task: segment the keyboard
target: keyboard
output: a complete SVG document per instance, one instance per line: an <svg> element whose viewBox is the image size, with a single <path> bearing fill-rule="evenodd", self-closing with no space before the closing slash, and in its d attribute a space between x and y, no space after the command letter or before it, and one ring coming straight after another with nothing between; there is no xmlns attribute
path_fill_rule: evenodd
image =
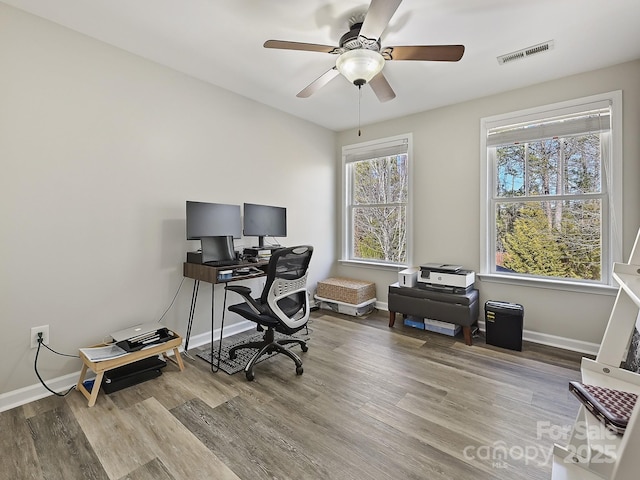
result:
<svg viewBox="0 0 640 480"><path fill-rule="evenodd" d="M240 265L239 261L235 260L219 260L215 261L210 261L204 262L205 265L217 267L225 266L229 266Z"/></svg>

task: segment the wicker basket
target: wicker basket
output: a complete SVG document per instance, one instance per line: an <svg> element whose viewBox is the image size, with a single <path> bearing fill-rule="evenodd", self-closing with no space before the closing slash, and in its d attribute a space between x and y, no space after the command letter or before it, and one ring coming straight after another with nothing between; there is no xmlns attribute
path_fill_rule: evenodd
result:
<svg viewBox="0 0 640 480"><path fill-rule="evenodd" d="M354 305L358 305L371 299L375 298L376 293L375 284L371 282L362 281L344 278L329 278L318 283L317 288L317 295L322 298L334 300Z"/></svg>

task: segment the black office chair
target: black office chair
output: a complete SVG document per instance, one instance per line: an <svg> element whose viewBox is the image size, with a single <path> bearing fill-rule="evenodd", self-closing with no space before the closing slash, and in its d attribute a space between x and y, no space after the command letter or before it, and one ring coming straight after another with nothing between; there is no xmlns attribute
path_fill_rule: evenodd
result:
<svg viewBox="0 0 640 480"><path fill-rule="evenodd" d="M275 332L290 335L306 327L309 316L309 300L306 286L307 272L313 250L312 246L296 246L277 250L272 253L267 269L266 282L260 298L252 298L250 287L227 284L226 288L241 295L246 302L229 306L228 310L236 313L258 324L258 331L266 330L262 342L251 342L232 347L229 352L229 357L234 360L237 350L246 348L259 349L247 364L244 369L247 380L252 381L254 377L254 366L261 356L273 352L285 354L295 362L297 376L303 373L302 360L295 354L283 346L293 343L299 344L304 352L308 350L305 340L291 338L287 339L275 340Z"/></svg>

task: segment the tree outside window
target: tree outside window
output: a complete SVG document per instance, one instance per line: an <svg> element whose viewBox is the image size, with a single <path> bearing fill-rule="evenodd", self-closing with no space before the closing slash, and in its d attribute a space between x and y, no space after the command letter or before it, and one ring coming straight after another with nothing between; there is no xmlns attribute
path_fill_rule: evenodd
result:
<svg viewBox="0 0 640 480"><path fill-rule="evenodd" d="M601 281L602 216L600 139L598 134L588 134L564 139L547 139L522 145L500 147L496 149L497 168L496 237L496 266L510 272L556 277ZM520 197L535 198L523 202ZM542 200L552 196L553 200Z"/></svg>
<svg viewBox="0 0 640 480"><path fill-rule="evenodd" d="M487 196L488 206L484 212L490 237L484 243L487 254L483 273L489 273L608 284L610 280L610 264L613 257L613 236L617 234L611 220L616 202L613 193L621 187L613 184L613 165L618 165L612 159L612 101L598 99L597 101L548 109L554 114L546 116L543 109L535 114L529 112L506 119L483 123L486 135L488 186Z"/></svg>
<svg viewBox="0 0 640 480"><path fill-rule="evenodd" d="M391 147L386 143L351 147L345 157L345 231L346 259L373 263L399 265L408 264L408 236L409 160L407 140L402 141L393 141Z"/></svg>

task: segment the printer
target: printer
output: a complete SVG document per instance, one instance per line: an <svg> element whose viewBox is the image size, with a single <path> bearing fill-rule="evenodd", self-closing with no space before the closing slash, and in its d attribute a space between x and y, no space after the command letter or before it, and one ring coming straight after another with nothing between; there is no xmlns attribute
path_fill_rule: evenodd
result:
<svg viewBox="0 0 640 480"><path fill-rule="evenodd" d="M420 272L417 279L417 286L430 289L444 291L452 293L464 293L470 288L472 288L475 282L475 272L463 269L461 265L456 265L433 263L429 263L420 266Z"/></svg>

